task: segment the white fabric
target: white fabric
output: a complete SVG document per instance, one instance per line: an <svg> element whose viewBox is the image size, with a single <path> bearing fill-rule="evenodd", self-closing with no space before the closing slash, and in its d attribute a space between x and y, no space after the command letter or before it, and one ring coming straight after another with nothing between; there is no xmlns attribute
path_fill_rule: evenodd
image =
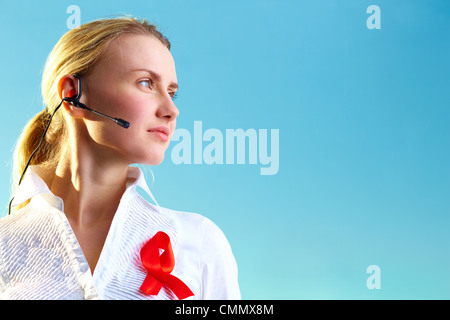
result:
<svg viewBox="0 0 450 320"><path fill-rule="evenodd" d="M145 295L139 289L147 274L141 263L139 252L143 245L159 231L167 233L170 237L175 259L175 268L171 274L179 278L190 288L195 295L186 299L241 299L237 278L237 265L228 242L222 231L210 220L198 214L171 210L150 204L137 192L136 187L140 186L153 198L146 184L141 170L136 167L130 167L129 172L130 183L123 195L112 223L93 275L63 211L63 201L52 194L45 183L30 167L22 183L17 190L13 205L31 198L30 204L15 213L0 219L0 299L178 299L171 291L163 287L157 296Z"/></svg>

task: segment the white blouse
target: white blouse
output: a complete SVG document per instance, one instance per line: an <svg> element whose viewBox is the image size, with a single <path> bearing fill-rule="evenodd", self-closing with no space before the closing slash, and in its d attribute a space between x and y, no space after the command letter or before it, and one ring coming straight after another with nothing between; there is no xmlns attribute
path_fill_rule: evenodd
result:
<svg viewBox="0 0 450 320"><path fill-rule="evenodd" d="M175 211L150 204L137 192L136 187L141 187L154 199L145 181L142 171L136 167L130 167L128 175L129 182L114 217L100 256L93 274L88 265L87 261L64 213L62 199L52 194L48 187L31 166L27 171L23 181L16 191L14 205L31 198L28 205L15 213L0 219L0 299L178 299L173 291L164 284L157 295L148 295L139 289L148 273L141 261L140 250L159 230L169 235L175 261L174 269L170 274L181 280L195 294L187 299L241 299L237 278L237 266L229 244L222 231L210 220L198 214Z"/></svg>

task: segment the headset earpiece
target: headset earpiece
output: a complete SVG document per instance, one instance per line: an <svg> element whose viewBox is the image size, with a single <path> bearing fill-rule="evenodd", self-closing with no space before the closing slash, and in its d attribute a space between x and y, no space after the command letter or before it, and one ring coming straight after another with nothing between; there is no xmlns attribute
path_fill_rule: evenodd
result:
<svg viewBox="0 0 450 320"><path fill-rule="evenodd" d="M77 101L76 97L78 96L74 96L72 97L67 97L63 98L63 102L64 101L74 104L76 101L77 103Z"/></svg>

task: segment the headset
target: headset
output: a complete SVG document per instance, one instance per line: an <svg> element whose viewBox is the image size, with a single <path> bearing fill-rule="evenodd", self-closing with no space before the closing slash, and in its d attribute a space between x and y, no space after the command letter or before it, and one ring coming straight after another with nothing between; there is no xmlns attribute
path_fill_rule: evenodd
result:
<svg viewBox="0 0 450 320"><path fill-rule="evenodd" d="M24 169L19 180L18 187L20 185L27 170L30 164L32 159L39 149L42 143L49 128L54 115L58 110L61 106L64 101L68 102L76 107L90 111L107 118L113 121L120 126L126 129L129 128L130 124L129 122L120 118L115 118L102 113L88 107L84 104L79 101L82 95L82 82L80 74L73 74L74 77L78 79L78 91L77 95L71 97L67 97L63 98L59 104L55 109L51 115L48 123L43 133L37 146L30 156ZM14 198L13 196L9 203L8 216L11 212L11 206Z"/></svg>
<svg viewBox="0 0 450 320"><path fill-rule="evenodd" d="M77 74L72 75L78 79L78 93L76 96L63 98L62 102L63 101L66 101L72 104L76 107L90 111L107 118L113 120L115 123L124 128L128 128L130 124L129 122L119 118L115 118L102 113L88 107L84 104L79 101L82 95L82 83L81 76Z"/></svg>

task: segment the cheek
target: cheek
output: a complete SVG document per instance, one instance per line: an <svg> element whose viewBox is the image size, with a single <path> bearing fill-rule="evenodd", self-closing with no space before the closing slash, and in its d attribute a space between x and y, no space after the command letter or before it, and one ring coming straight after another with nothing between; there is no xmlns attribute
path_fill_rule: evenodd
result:
<svg viewBox="0 0 450 320"><path fill-rule="evenodd" d="M148 97L143 97L138 94L131 95L131 94L126 95L122 94L123 95L110 96L106 102L108 103L105 109L110 116L123 119L130 123L130 127L125 130L130 134L136 135L139 132L148 130L147 126L151 125L152 121L152 114L154 112L151 101Z"/></svg>
<svg viewBox="0 0 450 320"><path fill-rule="evenodd" d="M98 111L103 112L112 117L121 118L131 123L128 129L123 128L106 119L101 121L89 122L89 130L92 138L99 144L113 149L130 163L138 163L150 165L156 165L162 162L168 145L154 140L147 131L153 126L157 125L159 121L156 116L155 102L148 95L132 94L115 94L111 93L107 95L97 96L98 100L102 104L98 104Z"/></svg>
<svg viewBox="0 0 450 320"><path fill-rule="evenodd" d="M116 146L125 154L130 157L130 162L151 165L156 165L162 162L168 145L156 141L147 130L159 123L155 113L155 108L148 96L143 97L135 96L122 97L117 99L117 107L116 111L118 116L131 123L130 127L126 129L118 127L116 135Z"/></svg>
<svg viewBox="0 0 450 320"><path fill-rule="evenodd" d="M92 97L91 94L87 105L109 116L116 118L121 118L130 122L130 129L132 124L135 124L141 122L150 116L151 109L151 103L149 97L134 91L132 92L130 88L125 85L121 84L114 88L111 86L97 86Z"/></svg>

